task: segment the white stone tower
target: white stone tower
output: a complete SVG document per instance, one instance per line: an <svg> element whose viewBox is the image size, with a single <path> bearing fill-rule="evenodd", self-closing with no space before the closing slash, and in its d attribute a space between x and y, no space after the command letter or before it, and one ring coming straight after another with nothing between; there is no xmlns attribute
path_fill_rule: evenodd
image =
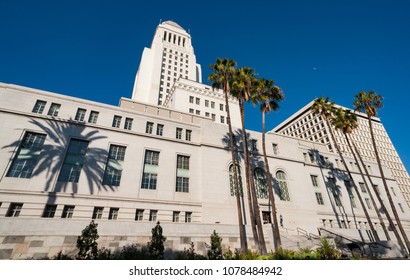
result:
<svg viewBox="0 0 410 280"><path fill-rule="evenodd" d="M201 66L196 63L196 57L192 46L190 34L184 30L181 26L172 21L166 21L159 24L157 28L150 48L144 48L139 67L136 76L132 95L132 99L141 102L158 105L162 105L176 80L180 77L201 83L202 79Z"/></svg>

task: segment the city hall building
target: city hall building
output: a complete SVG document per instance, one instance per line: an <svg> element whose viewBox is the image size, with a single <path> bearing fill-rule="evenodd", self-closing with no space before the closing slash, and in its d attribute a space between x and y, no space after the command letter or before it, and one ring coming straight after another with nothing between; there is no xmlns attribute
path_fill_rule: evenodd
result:
<svg viewBox="0 0 410 280"><path fill-rule="evenodd" d="M223 246L232 250L240 247L237 207L232 177L232 166L224 97L222 92L202 83L200 66L196 61L190 35L175 22L165 21L157 27L151 47L143 51L131 98L120 98L119 107L50 92L0 82L0 117L2 121L0 143L0 259L16 259L50 257L61 251L67 254L75 253L77 237L92 219L98 224L99 246L115 250L130 244L146 244L151 236L151 230L159 220L167 238L165 246L169 250L184 250L193 242L197 252L205 253L214 229L223 239ZM318 116L310 115L309 105L266 135L267 151L270 168L269 173L273 179L276 209L283 246L291 248L314 244L314 238L320 235L341 236L346 239L367 242L374 241L367 220L351 185L348 175L340 164L340 159L327 138L328 130ZM251 144L252 166L263 228L268 250L273 250L272 209L269 200L263 159L260 132L248 131ZM384 149L395 153L391 163L386 159L383 166L390 190L406 232L410 234L409 185L408 175L392 145ZM383 185L376 162L367 148L363 148L365 160L374 184ZM243 190L242 207L249 247L257 250L253 241L246 194ZM238 134L241 126L238 101L229 99L234 133ZM381 240L386 240L374 207L367 203L369 214ZM364 183L358 169L352 168L352 174L357 186ZM239 168L241 184L245 189L245 167L242 159ZM374 120L383 132L383 139L391 142L379 119ZM370 194L363 188L360 195L367 202ZM306 131L295 134L299 125L304 125L306 118ZM354 164L353 156L346 151L345 159ZM386 194L379 188L383 199L387 201ZM392 245L396 241L391 231ZM360 134L364 142L368 136ZM312 127L316 133L308 134Z"/></svg>

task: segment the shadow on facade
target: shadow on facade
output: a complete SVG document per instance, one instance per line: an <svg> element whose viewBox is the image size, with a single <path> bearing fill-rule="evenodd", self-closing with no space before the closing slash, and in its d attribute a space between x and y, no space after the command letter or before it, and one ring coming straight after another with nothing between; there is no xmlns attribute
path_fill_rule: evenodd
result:
<svg viewBox="0 0 410 280"><path fill-rule="evenodd" d="M97 191L106 190L116 191L116 186L103 185L102 183L104 172L104 167L107 161L107 150L94 147L93 142L103 139L108 137L100 135L98 130L85 130L85 126L71 119L64 122L53 120L40 121L31 118L29 122L38 128L39 133L46 133L46 139L39 155L33 171L31 177L39 176L41 174L45 173L46 180L43 190L49 193L49 199L48 203L52 204L56 197L55 193L62 192L69 192L73 195L79 192L86 192L78 189L81 187L79 183L71 182L59 181L58 177L64 162L69 161L68 156L68 149L71 139L87 140L89 144L86 150L81 170L81 176L86 176L88 189L89 194L93 194ZM20 147L22 139L19 139L10 144L1 148L15 148L14 153Z"/></svg>

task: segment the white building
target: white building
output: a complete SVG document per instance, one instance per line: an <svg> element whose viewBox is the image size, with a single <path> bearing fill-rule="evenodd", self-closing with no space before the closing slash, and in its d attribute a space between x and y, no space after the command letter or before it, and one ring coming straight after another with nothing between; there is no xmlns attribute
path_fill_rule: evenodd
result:
<svg viewBox="0 0 410 280"><path fill-rule="evenodd" d="M162 61L162 51L153 53L149 48L144 51L132 98L121 98L119 107L30 88L0 83L0 117L3 124L0 129L0 244L0 259L54 256L59 252L75 254L76 238L92 219L98 223L99 246L115 250L134 243L146 245L156 221L160 221L167 239L166 248L173 250L182 250L194 242L196 252L204 253L210 236L215 229L223 239L223 247L232 249L240 247L236 202L231 181L231 156L227 143L226 109L221 92L200 83L200 68L195 62L190 38L176 23L164 22L157 29L151 49L167 48L167 54L184 51L188 54L188 78L180 77L170 83L168 96L160 96L161 89L152 76L158 77L170 64L156 68ZM268 158L274 183L277 215L281 222L282 246L294 248L312 245L310 238L320 234L333 234L364 242L374 241L366 218L355 196L348 187L348 176L336 165L339 158L324 142L271 132L266 135ZM268 250L273 250L273 235L269 217L271 211L261 150L261 133L247 130L253 143L252 161L256 182L258 199ZM394 192L394 202L403 206L399 214L406 231L410 233L410 212L401 192ZM245 190L242 205L249 249L257 249L253 241ZM239 133L240 121L237 101L230 99L231 118L235 133ZM381 240L386 240L374 209L368 208L369 214ZM373 170L372 179L377 184L382 184L375 161L367 159L366 164ZM391 168L386 164L385 171L389 186L396 190L398 185ZM353 169L354 180L360 183L361 175ZM241 160L240 171L244 180L244 166ZM384 255L393 255L384 246ZM395 247L394 235L389 246ZM181 67L171 71L171 78Z"/></svg>
<svg viewBox="0 0 410 280"><path fill-rule="evenodd" d="M201 66L196 63L196 57L192 46L191 37L183 28L173 21L166 21L158 25L150 48L145 48L142 55L138 71L137 72L132 95L132 99L142 102L149 103L155 105L161 105L170 91L175 81L180 77L202 83L202 75Z"/></svg>
<svg viewBox="0 0 410 280"><path fill-rule="evenodd" d="M331 152L335 146L329 132L327 127L319 116L314 116L310 109L314 101L312 101L275 128L272 131L285 135L322 143L327 145ZM392 193L401 192L407 204L406 208L410 207L410 177L384 127L379 118L373 117L373 127L376 139L377 147L382 163L390 168L393 176L397 182L398 190L392 190ZM358 128L354 130L351 136L358 147L360 153L363 158L376 163L376 159L372 143L367 116L361 113L357 113ZM352 157L350 150L342 133L336 130L335 134L337 143L345 155ZM351 169L356 171L359 169L354 164L354 160L348 163ZM397 206L402 210L404 206L401 204Z"/></svg>

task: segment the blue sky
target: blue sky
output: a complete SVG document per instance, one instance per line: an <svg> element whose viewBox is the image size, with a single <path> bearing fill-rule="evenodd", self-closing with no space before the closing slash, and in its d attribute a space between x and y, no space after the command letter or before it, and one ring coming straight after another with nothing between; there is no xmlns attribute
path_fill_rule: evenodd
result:
<svg viewBox="0 0 410 280"><path fill-rule="evenodd" d="M317 96L327 96L340 105L351 107L355 94L362 90L374 90L384 97L384 108L379 111L379 116L408 170L410 166L410 151L406 105L410 103L409 91L410 65L410 1L351 0L337 1L252 0L220 1L134 1L40 0L36 1L0 0L0 82L16 84L116 105L121 97L131 97L132 87L143 49L150 46L155 29L160 21L173 20L190 32L198 62L202 65L204 83L209 72L209 66L218 57L227 57L236 60L239 66L251 66L262 77L275 80L278 85L283 88L286 98L279 111L269 114L267 128L271 129ZM260 116L256 108L248 107L247 112L247 128L260 131Z"/></svg>

